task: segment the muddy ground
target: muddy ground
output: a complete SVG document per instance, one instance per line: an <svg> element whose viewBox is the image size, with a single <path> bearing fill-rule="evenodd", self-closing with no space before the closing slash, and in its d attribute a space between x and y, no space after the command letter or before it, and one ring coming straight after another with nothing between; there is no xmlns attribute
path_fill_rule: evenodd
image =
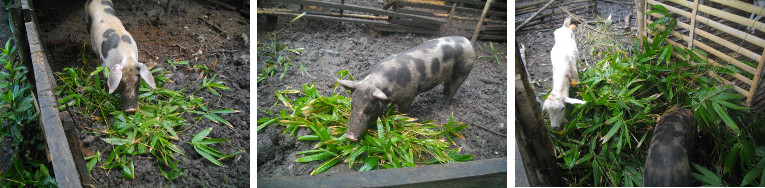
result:
<svg viewBox="0 0 765 188"><path fill-rule="evenodd" d="M540 98L550 91L552 68L550 57L550 51L555 43L553 32L563 23L545 23L555 27L549 29L533 30L527 30L516 33L516 39L520 46L521 44L525 46L525 64L535 91ZM634 9L634 4L622 3L616 3L608 1L596 1L596 14L605 19L610 15L612 15L613 32L617 32L622 34L622 40L632 41L636 33L636 23ZM598 54L592 54L590 49L592 45L588 37L593 31L581 26L574 30L579 51L579 71L584 72L595 64L593 56ZM624 29L618 28L625 24L624 17L631 13L629 24L629 28ZM585 20L592 21L598 20L598 17L583 17ZM593 22L590 26L594 26Z"/></svg>
<svg viewBox="0 0 765 188"><path fill-rule="evenodd" d="M277 74L262 81L257 86L258 119L269 116L265 111L278 113L282 107L273 107L276 102L274 91L288 89L300 89L304 83L314 83L321 95L328 96L334 93L344 92L341 87L333 92L332 87L338 71L348 69L356 79L363 79L377 62L389 55L397 53L439 36L383 32L368 25L306 19L302 19L278 33L278 39L289 48L302 48L306 51L299 55L293 54L292 65L284 78L280 79L281 69ZM446 122L453 112L455 121L465 122L471 125L461 132L466 138L456 140L457 147L462 147L460 154L474 155L476 160L507 157L506 137L492 132L507 135L507 59L507 43L493 43L500 52L499 64L486 57L479 58L468 78L457 92L451 105L443 105L444 97L441 93L443 86L439 86L429 91L419 94L414 101L409 115L422 121L434 119L438 122ZM294 162L300 156L295 154L299 151L308 150L315 146L314 142L299 141L288 135L281 135L286 127L270 125L257 133L258 178L265 178L281 176L306 176L321 163L317 162L305 163ZM339 164L322 174L332 174L355 171L347 168L347 164ZM477 41L483 50L476 50L478 56L490 56L489 42ZM258 15L258 38L269 32L264 30L265 18ZM284 28L291 18L280 18L277 30ZM263 7L297 8L283 5L264 4ZM322 49L338 51L340 56L320 52ZM298 131L297 136L308 134L306 129ZM299 68L302 64L306 69L305 75ZM264 67L259 63L257 67L260 71ZM350 4L359 3L354 1L345 1ZM492 130L488 131L478 126Z"/></svg>
<svg viewBox="0 0 765 188"><path fill-rule="evenodd" d="M249 60L249 15L207 4L203 1L185 0L145 0L137 1L114 1L114 7L116 14L136 41L139 51L139 61L150 67L173 71L165 77L173 81L165 84L165 89L176 90L185 89L196 89L202 81L199 70L186 69L196 64L203 64L210 67L217 58L217 65L211 70L210 75L217 74L217 79L232 89L221 92L222 96L216 96L206 92L196 92L197 97L204 97L208 107L215 109L231 108L240 112L221 116L232 124L234 129L206 120L200 121L178 135L184 140L191 140L191 136L206 128L214 127L209 137L231 139L223 143L210 146L224 153L230 153L240 150L246 151L231 159L223 161L224 167L216 166L195 152L192 146L183 142L174 143L189 157L177 156L178 167L184 171L184 175L171 182L163 177L157 167L157 159L150 155L143 155L134 157L136 176L134 180L125 180L120 169L110 171L97 167L91 172L98 187L157 187L170 185L184 187L249 187L249 110L249 71L250 67ZM34 1L39 23L40 34L50 63L54 72L60 72L65 67L80 67L89 72L100 64L100 60L90 48L90 42L85 22L84 1ZM105 136L83 131L89 129L107 129L106 125L99 124L89 117L73 112L74 119L81 131L80 136L89 152L101 151L103 163L112 147L101 140ZM166 59L190 61L188 66L181 65L176 71L169 66ZM87 65L77 61L84 49ZM183 117L190 123L196 122L193 116L187 115ZM223 1L236 6L241 6L241 2Z"/></svg>

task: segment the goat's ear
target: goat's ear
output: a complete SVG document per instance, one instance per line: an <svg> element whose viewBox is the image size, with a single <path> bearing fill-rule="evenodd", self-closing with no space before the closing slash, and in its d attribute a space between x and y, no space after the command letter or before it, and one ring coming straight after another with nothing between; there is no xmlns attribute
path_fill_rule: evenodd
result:
<svg viewBox="0 0 765 188"><path fill-rule="evenodd" d="M122 77L122 65L120 64L116 64L111 67L110 68L110 72L107 81L107 85L109 89L109 94L112 94L118 87Z"/></svg>
<svg viewBox="0 0 765 188"><path fill-rule="evenodd" d="M582 100L570 98L566 97L565 99L564 97L564 101L565 103L574 104L584 104L587 102Z"/></svg>
<svg viewBox="0 0 765 188"><path fill-rule="evenodd" d="M153 76L151 74L149 69L145 64L141 63L137 63L138 69L139 69L139 73L141 77L151 88L156 89L156 88Z"/></svg>

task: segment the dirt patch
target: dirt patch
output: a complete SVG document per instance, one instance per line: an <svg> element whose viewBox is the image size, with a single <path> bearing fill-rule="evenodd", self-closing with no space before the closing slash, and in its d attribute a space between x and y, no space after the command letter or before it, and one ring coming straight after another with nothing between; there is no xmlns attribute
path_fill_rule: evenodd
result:
<svg viewBox="0 0 765 188"><path fill-rule="evenodd" d="M563 24L562 23L545 23L555 27L548 29L524 31L516 34L516 39L519 45L525 45L525 63L527 71L530 76L530 80L538 96L542 97L550 90L552 72L552 66L550 60L550 51L555 43L553 32ZM612 27L622 27L625 23L624 18L631 13L629 24L629 28L623 29L619 28L612 31L621 33L621 40L632 41L636 33L636 23L634 9L634 5L623 3L617 3L602 1L596 1L597 13L603 19L607 19L608 15L612 15ZM596 51L590 50L594 44L590 41L594 31L591 29L580 26L574 31L579 51L579 71L584 72L595 65L594 57L598 55ZM581 17L585 20L592 21L600 20L596 17ZM594 27L594 23L589 25Z"/></svg>
<svg viewBox="0 0 765 188"><path fill-rule="evenodd" d="M272 106L276 103L274 91L291 88L299 90L304 83L314 83L319 92L325 97L335 93L344 92L341 87L333 92L332 87L338 71L348 69L356 79L363 79L377 62L392 54L398 53L438 36L419 35L415 34L380 32L367 25L338 22L304 19L283 30L278 36L280 43L286 44L290 48L302 48L306 51L299 55L293 54L292 65L283 78L279 79L281 69L277 74L262 81L257 86L258 118L268 117L267 111L278 113L282 108ZM444 97L441 93L443 86L439 86L416 97L409 115L422 121L431 119L445 123L453 112L455 121L465 122L471 125L462 132L465 138L456 140L456 147L462 147L460 154L475 155L475 160L507 157L506 138L479 127L507 135L507 77L507 43L493 44L501 52L498 63L487 57L491 55L488 42L478 41L478 45L483 49L477 51L479 58L468 78L457 92L451 105L443 105ZM306 176L321 163L317 162L305 163L294 162L299 156L296 152L311 149L316 143L296 140L296 136L282 135L285 127L272 125L257 132L258 178L265 178L283 176ZM339 164L322 174L332 174L355 171L347 168L347 164ZM258 29L265 28L265 17L258 15ZM283 28L290 19L280 18L277 30ZM340 56L323 53L322 49L338 51ZM303 129L297 132L297 136L307 135L309 131ZM266 36L267 31L258 30L258 37ZM267 5L282 8L297 8L284 5ZM299 69L301 65L305 67L305 73ZM261 70L264 66L259 63L257 69Z"/></svg>
<svg viewBox="0 0 765 188"><path fill-rule="evenodd" d="M179 169L183 169L184 175L171 182L166 180L157 168L157 159L150 155L134 156L135 172L136 176L134 180L124 180L121 170L107 171L97 167L93 169L92 175L99 186L108 187L157 187L170 184L185 187L249 187L249 79L249 16L230 10L189 0L141 0L137 1L114 1L114 10L136 42L139 50L139 60L151 67L173 71L165 77L173 81L165 85L165 89L176 90L187 88L196 89L201 82L200 72L187 69L196 64L203 64L209 67L217 60L217 65L211 70L210 75L217 74L217 79L232 89L221 92L221 97L205 92L196 92L197 97L203 97L208 107L217 109L230 108L241 112L222 116L232 124L234 129L206 120L187 126L187 130L178 133L182 140L190 140L193 135L204 129L213 127L210 137L231 139L223 143L211 146L224 153L231 153L240 150L246 151L233 159L223 160L224 167L216 166L195 152L189 144L182 142L175 143L189 157L177 156ZM85 1L35 1L34 5L39 23L40 35L53 71L59 72L66 67L80 67L89 72L100 64L100 60L90 48L90 38L86 29L84 8ZM73 118L82 131L80 135L88 151L101 151L103 163L112 147L101 140L105 136L92 133L87 129L106 129L106 125L99 124L91 118L78 113L73 113ZM181 60L189 60L189 66L181 66L175 71L166 63L166 59ZM188 114L185 118L190 124L198 121ZM78 61L83 50L87 64Z"/></svg>

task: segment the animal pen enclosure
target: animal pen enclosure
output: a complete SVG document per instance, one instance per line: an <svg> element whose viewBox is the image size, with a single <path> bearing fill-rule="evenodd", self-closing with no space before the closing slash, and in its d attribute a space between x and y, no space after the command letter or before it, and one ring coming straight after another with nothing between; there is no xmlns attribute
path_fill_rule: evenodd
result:
<svg viewBox="0 0 765 188"><path fill-rule="evenodd" d="M765 51L765 24L749 18L753 15L763 15L763 8L750 3L736 0L668 0L659 2L654 0L639 0L638 12L644 12L654 5L662 5L673 13L679 15L677 26L666 40L675 47L697 48L707 54L705 58L700 52L694 52L713 65L720 67L725 66L732 66L739 70L728 74L720 74L713 72L707 72L708 75L721 81L727 85L731 85L736 92L746 96L745 105L753 109L760 110L765 109L765 97L764 90L765 84L762 79ZM657 14L650 14L638 19L644 19L646 24L650 24L662 17ZM640 31L640 36L645 36L652 42L652 34L645 31ZM753 32L746 31L748 27L753 28ZM678 53L674 52L675 57L682 58ZM643 5L643 11L639 6Z"/></svg>
<svg viewBox="0 0 765 188"><path fill-rule="evenodd" d="M301 10L268 8L258 8L257 13L272 16L277 16L296 17L305 12L304 18L368 24L382 31L397 32L407 32L445 36L446 35L457 35L471 38L474 32L478 32L478 39L489 40L506 41L507 23L507 5L505 1L493 2L486 7L486 2L463 0L393 0L380 7L365 6L346 4L344 0L337 2L309 0L287 0L279 2L301 5ZM276 20L271 17L268 22L275 24ZM479 21L483 15L483 22L479 25Z"/></svg>
<svg viewBox="0 0 765 188"><path fill-rule="evenodd" d="M551 1L543 0L541 1L518 2L515 9L516 21L515 20L516 32L532 28L539 29L557 28L560 25L548 25L548 23L563 23L563 20L567 17L569 13L580 16L586 16L588 17L594 15L594 11L596 5L594 0L566 0L562 1L550 0Z"/></svg>

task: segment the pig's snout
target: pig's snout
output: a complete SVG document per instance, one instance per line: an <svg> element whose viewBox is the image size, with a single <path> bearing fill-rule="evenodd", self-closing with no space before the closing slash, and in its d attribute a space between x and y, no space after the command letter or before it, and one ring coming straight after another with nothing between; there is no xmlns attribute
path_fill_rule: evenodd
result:
<svg viewBox="0 0 765 188"><path fill-rule="evenodd" d="M138 110L135 108L128 108L124 110L126 111L124 112L129 113L134 113Z"/></svg>

